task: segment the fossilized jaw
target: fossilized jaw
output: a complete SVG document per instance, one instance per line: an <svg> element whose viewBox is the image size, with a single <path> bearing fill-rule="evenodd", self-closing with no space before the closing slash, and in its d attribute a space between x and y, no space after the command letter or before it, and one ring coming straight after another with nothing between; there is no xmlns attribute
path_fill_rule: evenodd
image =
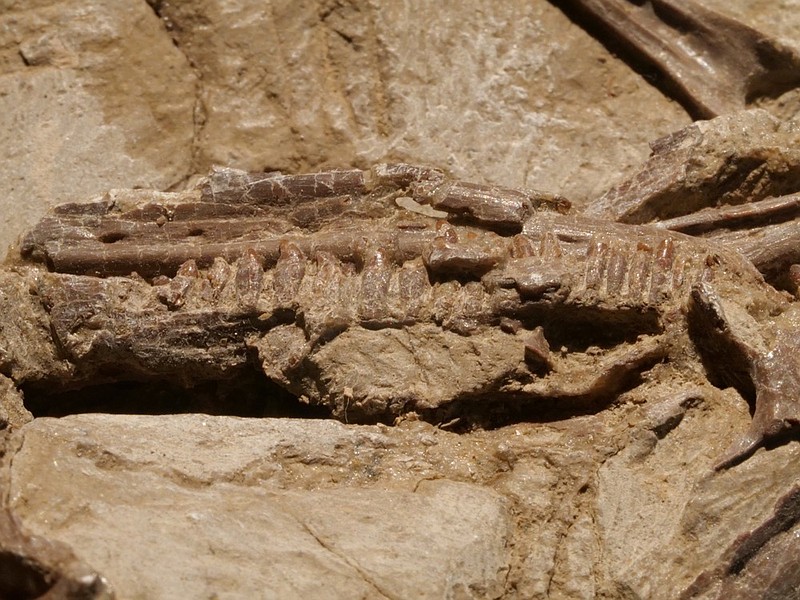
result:
<svg viewBox="0 0 800 600"><path fill-rule="evenodd" d="M798 286L791 276L791 265L800 262L800 199L795 192L800 188L800 138L796 124L780 122L763 110L756 109L723 116L709 121L696 123L652 143L652 154L636 173L610 189L588 207L585 214L592 217L631 223L652 223L657 227L713 239L741 253L776 287L797 292Z"/></svg>
<svg viewBox="0 0 800 600"><path fill-rule="evenodd" d="M379 165L368 171L352 170L294 176L274 174L249 174L231 169L219 169L200 185L200 202L194 191L177 198L172 194L151 196L149 203L117 197L114 201L60 207L23 238L21 255L50 263L56 271L100 275L126 275L134 271L147 277L163 274L171 275L185 262L192 259L202 268L209 267L217 256L232 262L251 249L267 264L276 263L282 242L288 238L308 256L322 249L343 258L349 253L351 262L361 260L361 245L382 246L408 258L419 255L421 247L432 238L439 213L444 212L452 222L505 235L521 231L526 220L540 210L568 211L569 203L558 195L449 181L437 170L407 165ZM435 211L435 216L397 206L396 199L406 197ZM404 235L389 232L387 239L372 231L375 224L390 224ZM307 235L320 232L313 240Z"/></svg>
<svg viewBox="0 0 800 600"><path fill-rule="evenodd" d="M142 201L60 208L30 234L22 251L33 260L43 260L57 272L37 272L32 284L59 349L72 371L40 374L40 379L77 385L94 380L225 379L257 365L272 381L348 420L390 420L407 410L433 418L447 410L478 416L487 402L530 405L548 401L583 410L610 402L657 362L677 359L693 334L682 317L693 290L711 288L695 304L710 307L693 322L715 324L712 297L729 297L753 323L786 310L786 298L765 284L759 273L739 255L715 243L648 226L626 225L560 213L562 203L530 193L450 181L438 172L408 165L382 165L371 170L285 177L249 175L252 185L231 204L197 201L196 194L164 201L156 192ZM733 373L749 375L756 388L758 414L780 414L781 422L791 423L797 407L757 390L770 379L759 378L767 346L743 354ZM776 419L756 419L747 452L774 432ZM401 207L396 198L412 196L417 204L448 213L447 221ZM331 201L347 208L335 218L328 211ZM232 198L233 188L214 192L211 198Z"/></svg>

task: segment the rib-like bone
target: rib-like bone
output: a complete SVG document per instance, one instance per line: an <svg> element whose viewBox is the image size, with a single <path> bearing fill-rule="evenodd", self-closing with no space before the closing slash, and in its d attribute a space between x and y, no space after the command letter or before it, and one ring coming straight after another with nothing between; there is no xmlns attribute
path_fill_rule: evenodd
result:
<svg viewBox="0 0 800 600"><path fill-rule="evenodd" d="M658 227L712 238L736 250L748 258L772 285L797 292L799 282L792 279L790 270L793 265L800 264L800 195L790 195L737 206L705 209L696 213L656 223Z"/></svg>
<svg viewBox="0 0 800 600"><path fill-rule="evenodd" d="M613 48L621 47L635 63L656 68L667 80L667 88L696 118L710 118L741 109L759 97L775 97L800 84L800 56L794 49L735 20L707 8L692 0L647 0L643 2L630 0L559 0L555 4L568 10L580 20L586 20L590 29L600 29L601 41L608 35Z"/></svg>
<svg viewBox="0 0 800 600"><path fill-rule="evenodd" d="M716 208L707 208L694 213L654 223L658 227L692 235L718 235L729 231L746 230L751 231L756 228L787 222L800 218L800 194L793 194L776 198L771 198L742 205L728 206Z"/></svg>
<svg viewBox="0 0 800 600"><path fill-rule="evenodd" d="M721 243L735 249L748 258L764 275L769 282L778 287L797 293L799 283L793 275L791 268L795 265L800 264L800 218L784 223L716 235L715 239Z"/></svg>

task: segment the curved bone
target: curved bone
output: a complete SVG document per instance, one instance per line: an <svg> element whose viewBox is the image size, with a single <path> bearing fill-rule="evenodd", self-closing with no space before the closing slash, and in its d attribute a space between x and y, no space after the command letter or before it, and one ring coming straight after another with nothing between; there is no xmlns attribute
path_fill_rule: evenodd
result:
<svg viewBox="0 0 800 600"><path fill-rule="evenodd" d="M701 338L699 343L704 346L723 373L722 377L740 389L752 387L752 391L744 390L745 395L755 394L755 409L750 429L725 452L716 465L717 469L726 468L744 459L765 443L797 431L800 423L800 316L795 307L784 315L776 327L778 333L771 348L760 348L756 340L748 339L746 330L727 315L721 300L710 285L702 283L694 286L691 295L690 316ZM751 381L740 379L745 373Z"/></svg>
<svg viewBox="0 0 800 600"><path fill-rule="evenodd" d="M611 43L627 52L633 62L653 67L665 76L668 90L697 118L708 118L742 109L756 98L767 96L775 97L800 83L800 57L795 50L731 18L709 9L692 0L650 0L643 2L628 0L560 0L554 4L575 14L578 19L587 22L590 28L599 30L601 42L609 34Z"/></svg>

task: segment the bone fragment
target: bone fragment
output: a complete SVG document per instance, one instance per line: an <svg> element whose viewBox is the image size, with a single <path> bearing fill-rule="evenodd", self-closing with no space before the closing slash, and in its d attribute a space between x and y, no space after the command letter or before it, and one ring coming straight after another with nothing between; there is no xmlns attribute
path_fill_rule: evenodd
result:
<svg viewBox="0 0 800 600"><path fill-rule="evenodd" d="M573 15L614 49L619 49L637 66L655 70L663 76L667 93L680 101L695 118L710 118L743 109L759 97L775 97L800 84L800 56L796 50L736 20L705 7L693 0L561 0L555 3Z"/></svg>

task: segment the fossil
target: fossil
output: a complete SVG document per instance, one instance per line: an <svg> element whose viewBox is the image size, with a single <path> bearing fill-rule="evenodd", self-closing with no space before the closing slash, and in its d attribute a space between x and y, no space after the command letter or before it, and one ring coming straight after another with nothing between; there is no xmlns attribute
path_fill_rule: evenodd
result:
<svg viewBox="0 0 800 600"><path fill-rule="evenodd" d="M632 62L649 70L655 69L664 78L661 84L697 118L709 118L739 110L761 97L776 97L800 84L800 57L794 49L738 21L708 8L692 0L558 0L555 4L597 33L600 40L622 50Z"/></svg>
<svg viewBox="0 0 800 600"><path fill-rule="evenodd" d="M766 442L793 432L799 418L798 316L789 296L770 287L747 259L724 245L651 226L614 223L570 214L568 201L556 195L451 180L436 170L402 164L292 176L218 169L191 192L169 193L135 190L113 192L97 202L59 206L22 239L19 260L0 274L0 308L7 316L0 330L0 372L24 389L77 387L104 382L225 380L253 368L307 402L327 406L337 418L359 422L386 421L413 411L429 419L466 418L492 407L526 407L532 411L561 406L593 409L607 405L657 363L671 361L688 375L735 386L756 404L752 427L719 462L727 467Z"/></svg>
<svg viewBox="0 0 800 600"><path fill-rule="evenodd" d="M674 218L693 213L707 207L743 204L792 193L800 189L800 134L794 121L782 122L760 108L725 115L708 121L697 122L650 143L652 154L638 171L613 187L587 207L587 215L631 223L644 223Z"/></svg>
<svg viewBox="0 0 800 600"><path fill-rule="evenodd" d="M800 202L796 193L800 188L800 136L795 122L780 122L763 110L754 109L723 116L709 121L695 123L652 143L652 155L635 173L610 189L587 207L585 215L628 223L647 223L697 236L713 237L740 252L754 264L772 285L794 291L798 288L791 267L800 260Z"/></svg>

